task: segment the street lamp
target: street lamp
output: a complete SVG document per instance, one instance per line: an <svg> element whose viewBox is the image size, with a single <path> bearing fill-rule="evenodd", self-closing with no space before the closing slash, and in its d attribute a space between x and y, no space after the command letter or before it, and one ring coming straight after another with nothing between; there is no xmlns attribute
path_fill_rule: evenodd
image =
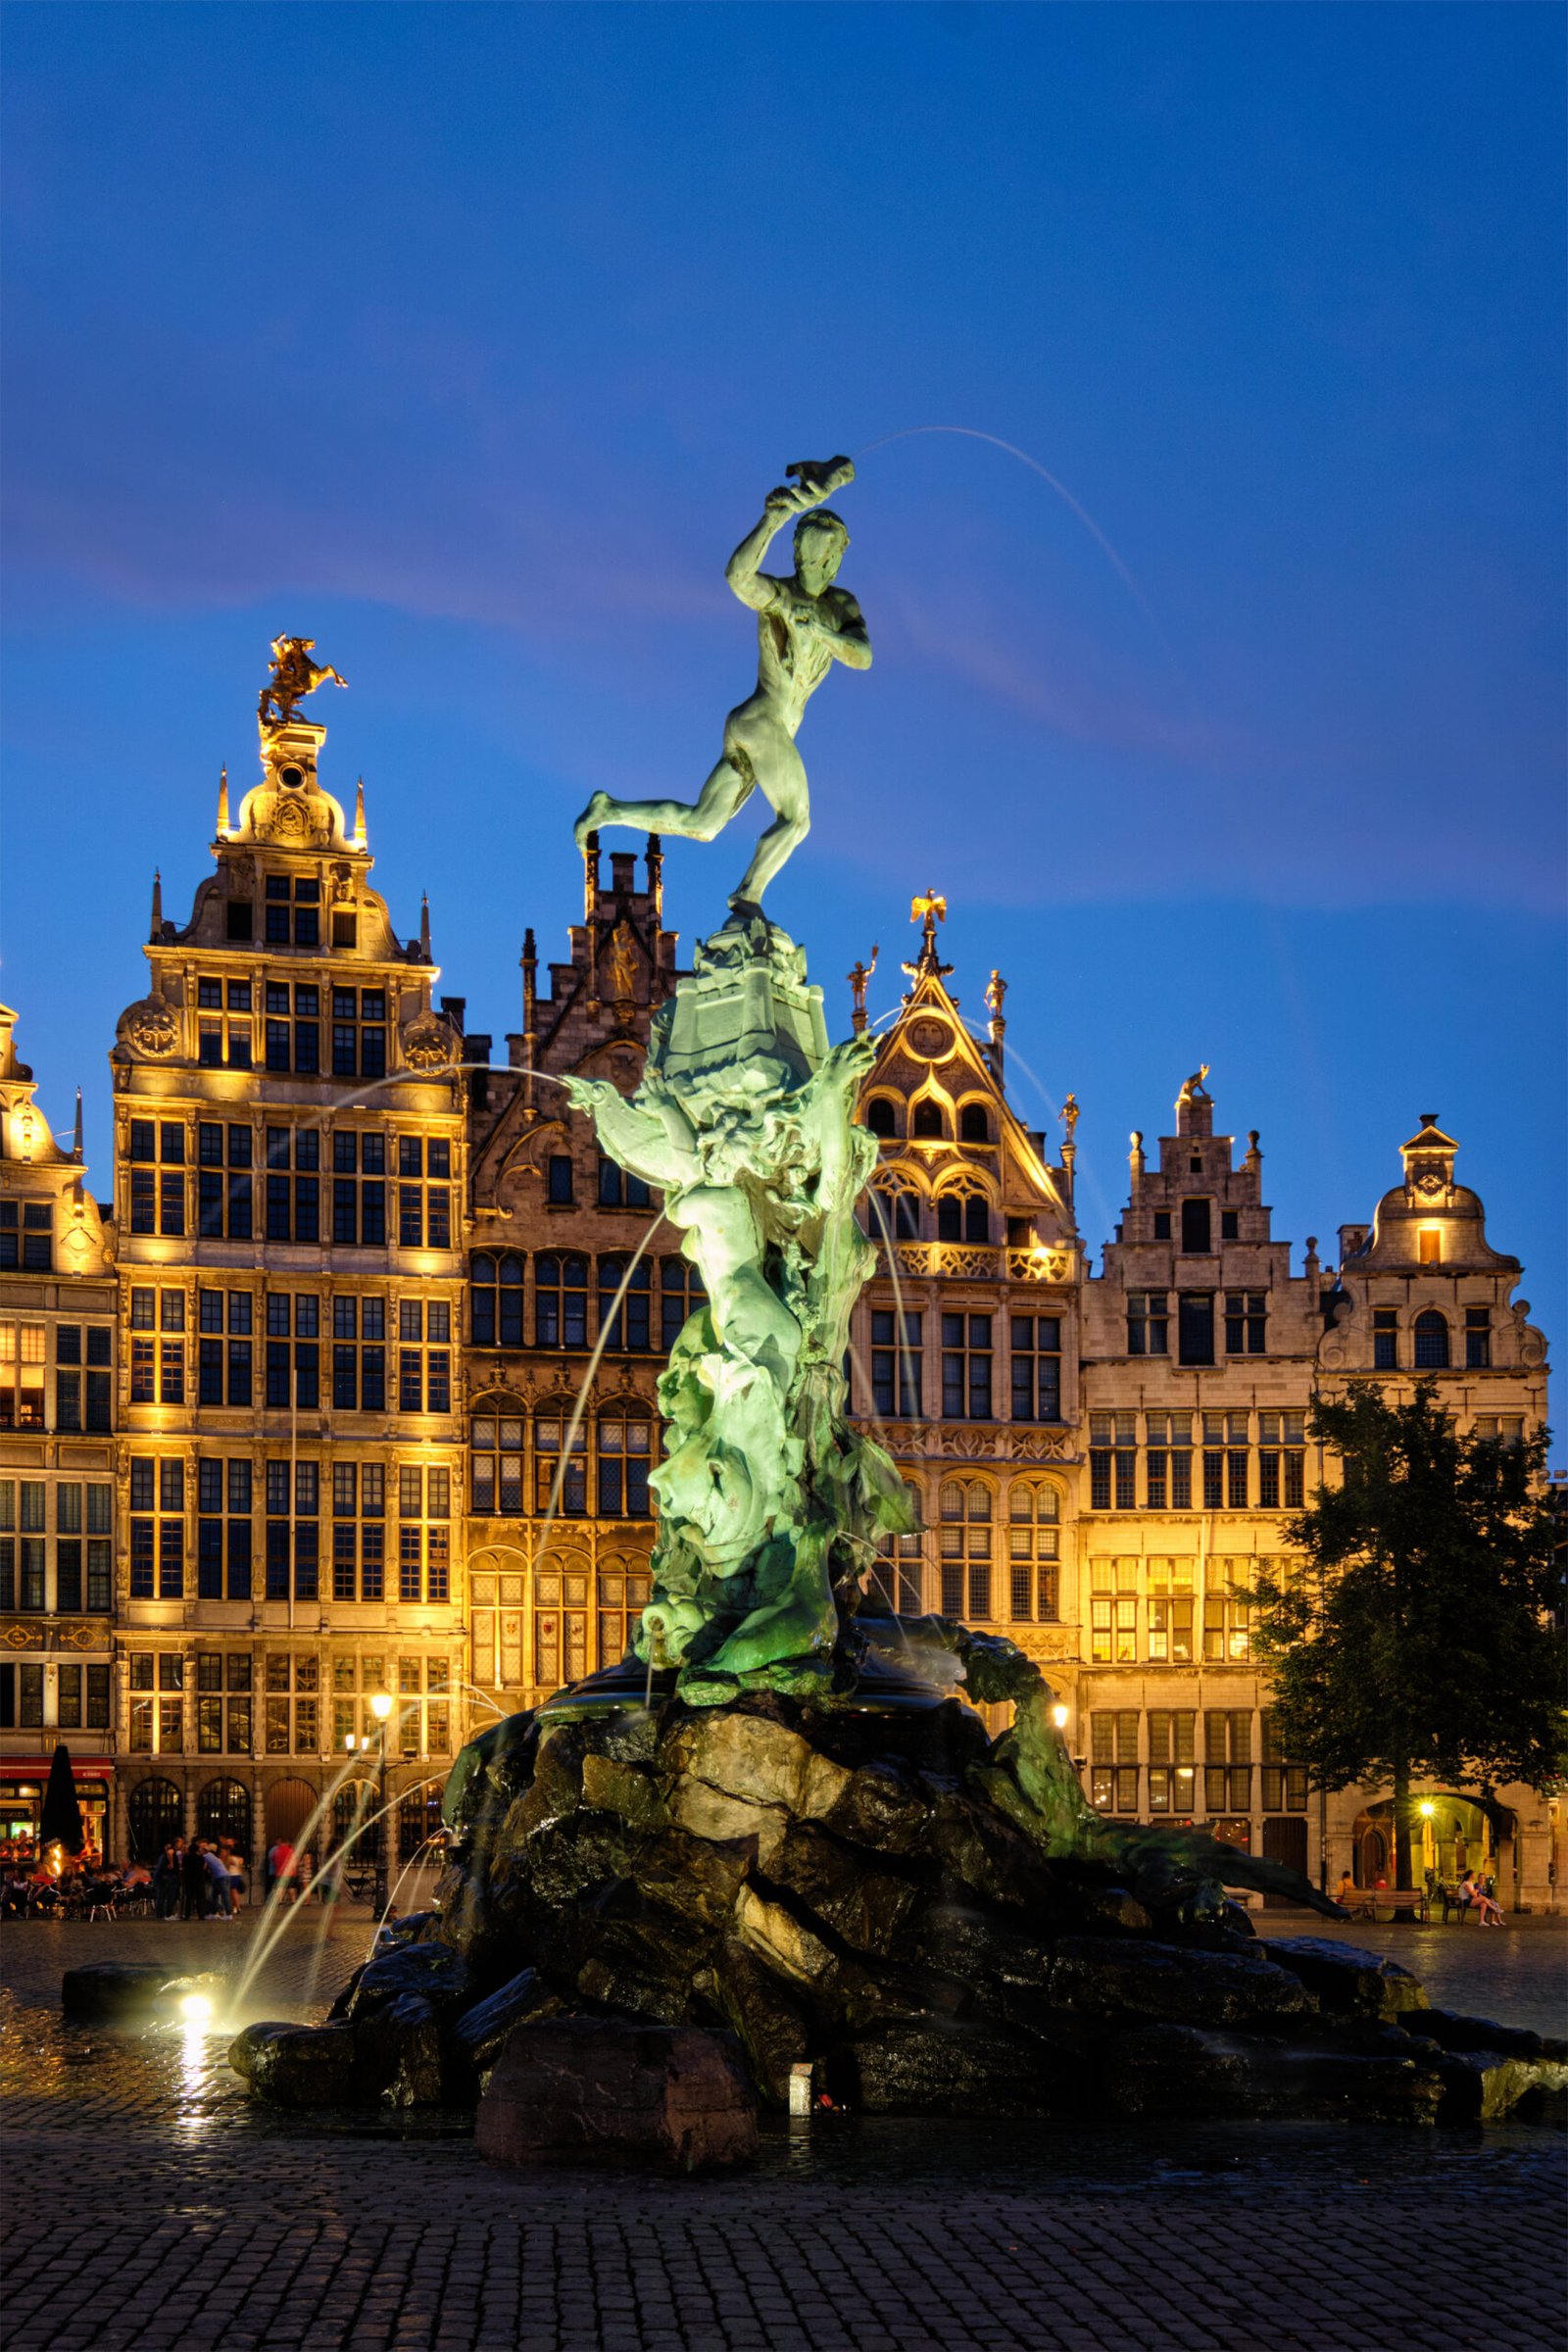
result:
<svg viewBox="0 0 1568 2352"><path fill-rule="evenodd" d="M1058 1733L1063 1733L1069 1719L1070 1710L1066 1704L1058 1701L1051 1709L1052 1722Z"/></svg>
<svg viewBox="0 0 1568 2352"><path fill-rule="evenodd" d="M378 1727L378 1832L373 1908L377 1923L384 1919L389 1900L388 1868L388 1825L385 1811L387 1769L386 1734L394 1703L392 1696L384 1690L377 1690L368 1697L369 1710Z"/></svg>

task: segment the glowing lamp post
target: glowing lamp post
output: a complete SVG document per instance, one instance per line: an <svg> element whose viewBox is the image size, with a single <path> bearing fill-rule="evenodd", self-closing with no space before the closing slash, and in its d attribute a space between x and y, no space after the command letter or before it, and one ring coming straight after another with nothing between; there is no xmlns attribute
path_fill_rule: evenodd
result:
<svg viewBox="0 0 1568 2352"><path fill-rule="evenodd" d="M1429 1876L1433 1870L1433 1820L1436 1810L1435 1802L1431 1797L1420 1799L1417 1809L1422 1823L1422 1862L1423 1876Z"/></svg>
<svg viewBox="0 0 1568 2352"><path fill-rule="evenodd" d="M392 1714L394 1702L390 1694L383 1690L370 1694L368 1705L378 1727L378 1831L373 1909L378 1922L383 1919L389 1902L388 1866L388 1824L385 1811L386 1803L387 1759L386 1739L388 1720Z"/></svg>

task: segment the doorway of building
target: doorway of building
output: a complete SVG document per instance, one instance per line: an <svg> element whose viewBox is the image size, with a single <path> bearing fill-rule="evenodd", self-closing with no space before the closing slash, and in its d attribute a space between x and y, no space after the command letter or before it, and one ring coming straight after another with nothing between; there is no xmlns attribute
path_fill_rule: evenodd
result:
<svg viewBox="0 0 1568 2352"><path fill-rule="evenodd" d="M1281 1863L1306 1877L1308 1854L1307 1820L1304 1815L1264 1816L1261 1851L1265 1858ZM1266 1907L1290 1907L1292 1897L1265 1891L1263 1898Z"/></svg>
<svg viewBox="0 0 1568 2352"><path fill-rule="evenodd" d="M317 1804L317 1793L310 1784L300 1779L286 1779L273 1784L266 1792L265 1811L267 1844L269 1849L281 1839L293 1847L299 1843L301 1835Z"/></svg>

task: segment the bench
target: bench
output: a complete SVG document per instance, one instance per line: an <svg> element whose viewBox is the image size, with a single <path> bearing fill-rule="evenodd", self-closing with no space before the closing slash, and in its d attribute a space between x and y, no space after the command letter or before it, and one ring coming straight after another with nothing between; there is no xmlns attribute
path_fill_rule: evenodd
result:
<svg viewBox="0 0 1568 2352"><path fill-rule="evenodd" d="M1358 1889L1349 1906L1351 1917L1376 1922L1380 1908L1387 1909L1392 1920L1404 1914L1424 1924L1430 1920L1430 1906L1425 1889L1364 1888Z"/></svg>

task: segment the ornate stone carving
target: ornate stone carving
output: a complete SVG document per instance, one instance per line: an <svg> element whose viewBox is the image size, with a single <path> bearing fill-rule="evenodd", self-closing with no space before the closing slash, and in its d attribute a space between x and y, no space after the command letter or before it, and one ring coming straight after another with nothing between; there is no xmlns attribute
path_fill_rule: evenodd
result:
<svg viewBox="0 0 1568 2352"><path fill-rule="evenodd" d="M178 1022L175 1012L161 996L151 995L126 1010L119 1025L121 1038L137 1054L148 1058L164 1058L173 1054L178 1042Z"/></svg>
<svg viewBox="0 0 1568 2352"><path fill-rule="evenodd" d="M432 1015L417 1020L405 1035L402 1044L403 1058L407 1066L421 1074L430 1074L450 1068L457 1059L452 1033L444 1022Z"/></svg>

